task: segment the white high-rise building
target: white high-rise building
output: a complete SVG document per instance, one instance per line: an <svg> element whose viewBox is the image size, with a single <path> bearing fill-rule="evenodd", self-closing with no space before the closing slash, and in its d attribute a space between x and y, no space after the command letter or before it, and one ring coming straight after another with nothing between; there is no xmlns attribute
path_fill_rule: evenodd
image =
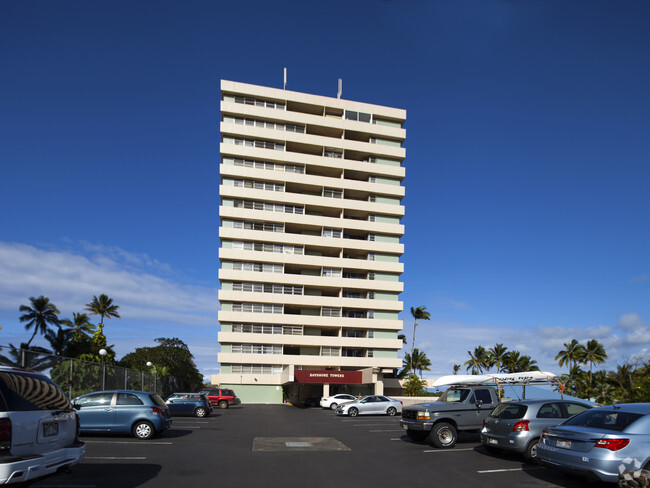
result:
<svg viewBox="0 0 650 488"><path fill-rule="evenodd" d="M404 170L405 110L371 104L222 80L220 167L220 306L220 374L212 376L212 383L233 389L244 402L278 403L343 392L356 394L389 393L399 386L393 376L402 365L400 357L402 321L397 317L404 307L400 300L403 245L399 242L405 231L399 220L404 214Z"/></svg>

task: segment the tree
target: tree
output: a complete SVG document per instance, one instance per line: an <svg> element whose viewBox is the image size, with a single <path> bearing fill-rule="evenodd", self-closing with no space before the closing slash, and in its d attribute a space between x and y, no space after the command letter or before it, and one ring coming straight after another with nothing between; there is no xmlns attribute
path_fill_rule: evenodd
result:
<svg viewBox="0 0 650 488"><path fill-rule="evenodd" d="M508 348L499 342L498 344L488 350L488 359L489 369L496 365L497 373L501 372L503 365L504 358Z"/></svg>
<svg viewBox="0 0 650 488"><path fill-rule="evenodd" d="M608 357L605 351L604 346L595 339L593 339L588 341L584 351L583 361L589 364L589 387L591 391L592 385L592 368L594 364L602 364Z"/></svg>
<svg viewBox="0 0 650 488"><path fill-rule="evenodd" d="M407 372L411 371L415 372L419 370L421 376L423 370L430 371L429 367L431 364L431 362L424 352L420 352L416 347L413 352L413 356L405 352L405 357L403 361L403 369L400 377L405 377Z"/></svg>
<svg viewBox="0 0 650 488"><path fill-rule="evenodd" d="M180 384L163 384L164 393L172 393L165 390L170 389L190 391L197 391L203 386L203 377L196 367L193 356L185 343L177 338L156 338L157 346L136 348L134 352L129 353L122 358L119 363L122 366L143 371L149 371L146 363L151 362L158 374L165 372L170 376L179 380Z"/></svg>
<svg viewBox="0 0 650 488"><path fill-rule="evenodd" d="M453 367L453 374L456 375L457 375L460 370L462 366L459 364L454 364Z"/></svg>
<svg viewBox="0 0 650 488"><path fill-rule="evenodd" d="M93 300L88 304L86 306L85 310L89 311L91 315L100 315L100 322L97 326L101 329L103 329L104 323L104 318L121 318L118 312L119 306L113 304L113 300L103 293L98 297L93 295Z"/></svg>
<svg viewBox="0 0 650 488"><path fill-rule="evenodd" d="M483 346L479 346L475 348L474 352L468 351L470 359L464 363L468 372L471 368L472 374L482 374L488 367L489 360L488 359L488 354L486 350Z"/></svg>
<svg viewBox="0 0 650 488"><path fill-rule="evenodd" d="M80 341L83 338L90 338L95 330L95 325L91 323L88 314L82 313L73 313L73 320L67 319L62 320L61 324L65 325L72 330L72 340L76 342Z"/></svg>
<svg viewBox="0 0 650 488"><path fill-rule="evenodd" d="M575 338L569 343L564 343L565 349L560 351L555 358L558 362L560 367L567 365L569 371L577 364L583 362L585 348Z"/></svg>
<svg viewBox="0 0 650 488"><path fill-rule="evenodd" d="M405 335L403 334L398 334L397 339L402 341L403 344L407 344L407 340Z"/></svg>
<svg viewBox="0 0 650 488"><path fill-rule="evenodd" d="M68 346L70 339L72 331L70 329L66 329L59 326L56 330L56 333L53 329L49 329L44 336L49 343L52 349L52 352L56 355L65 355L65 351Z"/></svg>
<svg viewBox="0 0 650 488"><path fill-rule="evenodd" d="M25 313L19 317L19 321L25 324L25 329L28 330L33 327L34 331L26 345L28 349L31 342L38 332L43 336L47 331L49 325L58 325L59 321L58 314L60 313L54 304L49 301L50 300L42 295L37 298L30 297L31 306L23 305L19 306L19 311Z"/></svg>
<svg viewBox="0 0 650 488"><path fill-rule="evenodd" d="M421 306L416 308L411 307L410 311L414 319L413 336L412 343L411 356L413 356L414 350L416 332L416 328L418 324L417 320L430 320L430 313L426 311L426 306Z"/></svg>
<svg viewBox="0 0 650 488"><path fill-rule="evenodd" d="M522 372L539 370L536 360L532 359L529 355L522 355L519 351L513 350L505 353L503 363L503 371L507 373L515 373Z"/></svg>
<svg viewBox="0 0 650 488"><path fill-rule="evenodd" d="M0 355L0 365L31 369L37 371L42 371L53 366L53 361L51 355L52 351L46 349L38 346L29 346L28 343L21 343L19 348L9 343L9 351L7 356Z"/></svg>
<svg viewBox="0 0 650 488"><path fill-rule="evenodd" d="M421 379L415 374L411 374L408 378L403 385L404 392L406 396L424 396L426 393L425 389L427 385L427 381Z"/></svg>

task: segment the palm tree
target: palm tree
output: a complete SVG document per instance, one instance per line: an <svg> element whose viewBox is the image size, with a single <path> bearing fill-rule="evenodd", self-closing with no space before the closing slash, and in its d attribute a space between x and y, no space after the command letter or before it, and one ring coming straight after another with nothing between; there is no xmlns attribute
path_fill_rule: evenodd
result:
<svg viewBox="0 0 650 488"><path fill-rule="evenodd" d="M554 360L558 360L560 368L566 364L569 370L569 376L571 376L571 369L579 363L583 363L584 361L585 348L575 338L569 343L564 343L565 349L560 351L556 356Z"/></svg>
<svg viewBox="0 0 650 488"><path fill-rule="evenodd" d="M118 311L119 306L113 304L113 300L104 294L101 294L98 299L95 295L91 303L87 304L85 310L89 311L91 315L100 315L100 322L98 326L101 331L104 325L104 318L120 318Z"/></svg>
<svg viewBox="0 0 650 488"><path fill-rule="evenodd" d="M49 329L44 336L49 343L55 355L63 355L69 343L72 332L70 329L65 329L59 326L56 331Z"/></svg>
<svg viewBox="0 0 650 488"><path fill-rule="evenodd" d="M405 335L403 334L398 334L397 339L402 341L403 344L407 344L407 340Z"/></svg>
<svg viewBox="0 0 650 488"><path fill-rule="evenodd" d="M487 368L488 360L488 354L483 346L479 346L475 348L474 352L468 351L469 356L470 354L470 359L464 363L468 372L471 368L472 374L480 374Z"/></svg>
<svg viewBox="0 0 650 488"><path fill-rule="evenodd" d="M424 352L420 352L416 347L413 352L413 356L406 352L403 362L403 368L402 372L404 377L407 371L420 371L420 376L422 376L422 370L430 371L429 367L431 364L431 362Z"/></svg>
<svg viewBox="0 0 650 488"><path fill-rule="evenodd" d="M590 391L592 386L592 370L593 364L600 364L604 362L608 357L606 353L603 345L596 340L593 339L588 341L584 352L583 361L589 363L590 368L589 371L589 385Z"/></svg>
<svg viewBox="0 0 650 488"><path fill-rule="evenodd" d="M416 328L418 324L417 320L430 320L430 313L426 311L426 306L421 306L416 308L411 307L410 311L414 319L413 336L411 354L412 357L414 353L415 338L416 332Z"/></svg>
<svg viewBox="0 0 650 488"><path fill-rule="evenodd" d="M34 332L29 340L26 344L27 349L37 333L44 335L47 331L49 325L58 325L59 321L58 314L60 313L54 304L49 301L50 300L42 295L38 298L30 297L31 306L23 305L19 306L19 311L25 313L18 318L20 322L26 322L25 329L28 330L34 326Z"/></svg>
<svg viewBox="0 0 650 488"><path fill-rule="evenodd" d="M18 367L31 369L37 371L41 371L49 368L53 366L53 361L50 355L52 351L46 349L38 346L29 347L27 343L21 343L19 348L9 343L9 351L7 356L0 355L0 365Z"/></svg>
<svg viewBox="0 0 650 488"><path fill-rule="evenodd" d="M530 371L539 370L536 360L532 359L529 355L522 355L517 349L504 354L503 365L503 371L509 373L513 373Z"/></svg>
<svg viewBox="0 0 650 488"><path fill-rule="evenodd" d="M462 366L459 364L454 364L453 367L453 374L456 375L457 375L460 370Z"/></svg>
<svg viewBox="0 0 650 488"><path fill-rule="evenodd" d="M498 343L492 348L488 350L488 358L490 368L496 365L497 373L501 372L505 355L507 352L507 347L500 343Z"/></svg>
<svg viewBox="0 0 650 488"><path fill-rule="evenodd" d="M67 319L62 320L61 324L65 325L71 329L73 341L77 342L83 338L90 338L95 329L95 325L91 323L87 313L73 313L73 320Z"/></svg>

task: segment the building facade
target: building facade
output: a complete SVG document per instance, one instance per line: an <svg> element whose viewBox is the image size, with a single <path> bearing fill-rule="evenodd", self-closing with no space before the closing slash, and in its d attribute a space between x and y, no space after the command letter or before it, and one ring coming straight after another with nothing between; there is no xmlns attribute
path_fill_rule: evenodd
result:
<svg viewBox="0 0 650 488"><path fill-rule="evenodd" d="M402 365L399 312L404 308L400 300L403 244L399 243L405 228L401 225L405 150L404 110L352 101L222 80L220 166L220 271L219 312L220 374L212 376L212 383L234 389L243 402L263 403L300 402L307 398L343 392L358 394L387 393L397 382L392 377Z"/></svg>

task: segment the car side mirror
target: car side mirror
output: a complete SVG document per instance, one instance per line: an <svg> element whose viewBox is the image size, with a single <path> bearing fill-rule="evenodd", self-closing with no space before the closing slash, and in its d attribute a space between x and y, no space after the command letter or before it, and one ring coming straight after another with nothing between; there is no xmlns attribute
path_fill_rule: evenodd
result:
<svg viewBox="0 0 650 488"><path fill-rule="evenodd" d="M476 403L477 408L480 409L483 404L483 401L481 400L477 400Z"/></svg>
<svg viewBox="0 0 650 488"><path fill-rule="evenodd" d="M75 403L74 405L73 403L73 407L75 410L79 410L81 409L81 405Z"/></svg>

